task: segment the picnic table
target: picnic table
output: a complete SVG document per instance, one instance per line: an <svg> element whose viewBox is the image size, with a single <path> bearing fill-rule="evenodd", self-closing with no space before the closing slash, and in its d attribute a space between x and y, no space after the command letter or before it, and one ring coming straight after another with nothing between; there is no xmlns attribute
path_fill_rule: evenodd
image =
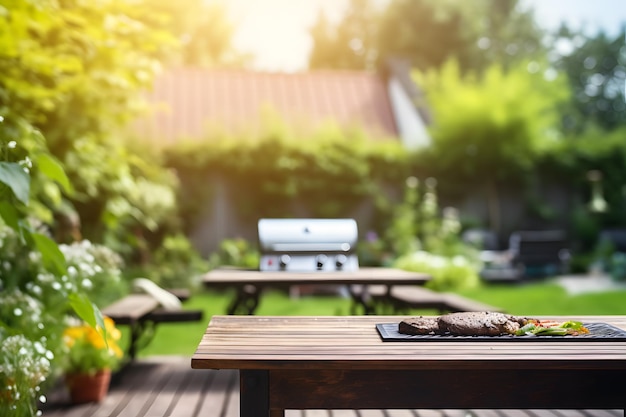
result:
<svg viewBox="0 0 626 417"><path fill-rule="evenodd" d="M213 316L191 362L192 369L237 369L240 373L240 417L282 417L286 409L509 409L517 408L534 409L625 409L626 353L626 338L599 341L592 338L548 336L513 340L496 337L492 341L476 340L383 341L376 324L399 323L403 316L310 316L306 317L256 316ZM550 316L555 320L575 320L612 326L619 332L626 331L626 316L597 316L569 317Z"/></svg>
<svg viewBox="0 0 626 417"><path fill-rule="evenodd" d="M431 279L430 274L411 272L392 268L366 267L353 271L314 272L261 271L257 270L233 268L217 268L204 275L202 279L205 287L221 289L228 288L234 288L236 293L227 310L227 314L254 314L264 291L270 288L288 289L292 286L299 285L346 285L354 304L362 307L366 315L375 311L367 290L368 286L379 285L385 286L385 292L389 293L393 286L402 285L423 285Z"/></svg>

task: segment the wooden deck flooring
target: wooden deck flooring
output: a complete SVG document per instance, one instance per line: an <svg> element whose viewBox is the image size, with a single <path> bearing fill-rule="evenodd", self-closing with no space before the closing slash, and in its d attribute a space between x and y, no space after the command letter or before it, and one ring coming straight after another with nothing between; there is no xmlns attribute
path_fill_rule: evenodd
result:
<svg viewBox="0 0 626 417"><path fill-rule="evenodd" d="M191 370L189 358L175 357L154 357L137 361L114 377L109 393L105 400L98 404L70 405L65 391L61 388L50 394L47 402L41 406L44 417L239 417L239 387L238 372L230 370L213 371L209 370ZM304 411L288 410L285 417L624 417L624 410L308 410Z"/></svg>

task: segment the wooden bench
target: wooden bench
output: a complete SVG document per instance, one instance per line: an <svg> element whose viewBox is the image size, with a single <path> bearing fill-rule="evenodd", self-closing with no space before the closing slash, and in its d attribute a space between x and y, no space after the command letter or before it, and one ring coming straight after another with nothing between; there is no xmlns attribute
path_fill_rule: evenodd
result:
<svg viewBox="0 0 626 417"><path fill-rule="evenodd" d="M128 325L130 328L130 339L127 352L127 356L131 361L134 360L139 349L146 346L152 339L154 335L155 326L160 323L165 323L199 321L203 316L203 310L168 310L161 308L159 302L151 296L146 294L130 294L101 310L104 315L109 317L118 325Z"/></svg>
<svg viewBox="0 0 626 417"><path fill-rule="evenodd" d="M372 300L375 310L380 313L391 313L395 314L412 309L417 309L436 310L441 313L468 311L494 311L503 312L501 308L486 304L449 292L436 292L423 287L402 285L392 287L388 290L386 286L380 285L374 285L362 290L367 292L366 296Z"/></svg>

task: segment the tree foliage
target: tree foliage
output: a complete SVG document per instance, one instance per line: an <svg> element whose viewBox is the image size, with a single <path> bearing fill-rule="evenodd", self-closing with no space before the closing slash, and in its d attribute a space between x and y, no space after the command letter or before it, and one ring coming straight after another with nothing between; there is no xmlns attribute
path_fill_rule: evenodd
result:
<svg viewBox="0 0 626 417"><path fill-rule="evenodd" d="M322 68L353 69L370 69L374 67L376 56L375 44L377 30L376 23L377 13L368 0L351 0L341 24L334 26L330 23L322 11L310 31L314 41L313 47L309 59L309 67L313 69Z"/></svg>
<svg viewBox="0 0 626 417"><path fill-rule="evenodd" d="M292 217L305 208L311 217L346 217L366 199L375 199L381 211L387 213L389 202L385 200L384 186L402 183L408 174L410 161L406 150L398 141L369 139L361 130L342 130L335 126L327 126L307 135L294 135L291 129L275 129L273 134L264 134L259 137L228 137L220 139L215 138L178 145L167 150L167 164L178 172L184 185L181 203L186 226L190 229L200 213L205 213L215 195L210 192L217 179L224 180L237 209L236 216L245 223L254 224L259 217ZM385 225L390 219L383 218Z"/></svg>
<svg viewBox="0 0 626 417"><path fill-rule="evenodd" d="M175 48L176 42L163 25L159 26L159 14L146 3L117 0L86 2L76 0L46 1L13 0L2 2L0 17L0 115L5 121L0 128L6 141L14 140L38 160L33 171L32 189L35 203L32 212L48 224L53 222L53 212L72 205L81 215L86 236L100 242L107 229L115 229L121 222L112 220L131 219L143 227L154 228L154 224L172 214L173 205L165 212L153 209L162 203L134 195L143 188L146 197L155 195L153 187L140 187L146 183L172 185L171 174L150 169L151 164L130 153L120 139L124 125L135 117L141 106L141 90L149 88L160 67L160 62ZM56 160L60 163L72 185L73 193L69 197L58 177L52 181L38 181L39 166L51 166ZM39 132L44 136L38 141L32 140ZM35 136L23 134L30 131L35 132Z"/></svg>
<svg viewBox="0 0 626 417"><path fill-rule="evenodd" d="M598 32L595 36L587 37L580 33L572 31L563 26L554 38L555 45L561 45L561 50L555 50L557 67L565 72L568 76L572 92L571 108L566 113L564 119L564 129L579 132L595 124L606 130L610 130L626 125L626 98L624 88L626 81L626 27L622 29L614 38L603 32Z"/></svg>
<svg viewBox="0 0 626 417"><path fill-rule="evenodd" d="M229 18L223 5L219 3L200 0L180 0L175 2L168 0L144 0L148 7L155 12L148 19L142 18L153 28L155 24L164 25L170 31L179 42L179 47L170 57L168 61L174 65L179 65L203 67L241 67L248 63L251 57L236 50L233 45L233 39L235 32L235 25Z"/></svg>
<svg viewBox="0 0 626 417"><path fill-rule="evenodd" d="M460 56L468 51L470 44L463 36L462 27L462 16L458 10L448 9L444 11L428 0L413 1L407 0L396 0L391 2L385 11L380 22L379 36L376 45L379 51L379 58L382 62L389 57L399 56L410 60L412 66L423 70L440 66L450 58L455 57L461 61L466 61L465 57Z"/></svg>
<svg viewBox="0 0 626 417"><path fill-rule="evenodd" d="M487 199L491 201L493 228L498 231L499 215L497 211L497 184L506 180L510 183L532 169L536 157L557 141L558 104L567 97L567 89L560 79L546 80L543 72L537 71L532 73L522 66L506 71L496 65L489 68L482 77L462 75L457 63L451 61L439 72L416 73L417 82L425 87L434 115L434 123L431 129L433 141L432 148L427 151L431 159L437 161L435 177L456 180L460 183L472 182L485 185Z"/></svg>
<svg viewBox="0 0 626 417"><path fill-rule="evenodd" d="M369 0L352 0L342 21L333 26L321 15L311 32L315 44L309 62L311 68L339 68L366 69L375 66L381 67L387 59L394 57L408 59L414 67L424 70L439 67L450 59L458 60L462 71L481 70L496 62L507 66L536 55L543 51L541 43L543 33L534 23L532 11L521 9L519 0L479 0L468 2L429 0L393 0L382 10L375 9Z"/></svg>

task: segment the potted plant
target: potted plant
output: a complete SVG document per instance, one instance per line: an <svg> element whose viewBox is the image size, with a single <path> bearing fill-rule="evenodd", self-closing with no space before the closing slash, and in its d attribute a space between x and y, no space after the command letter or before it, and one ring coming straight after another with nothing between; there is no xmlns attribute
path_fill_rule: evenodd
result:
<svg viewBox="0 0 626 417"><path fill-rule="evenodd" d="M64 332L64 341L68 349L65 379L72 402L76 403L95 402L101 401L107 394L112 372L120 365L123 355L118 343L121 337L121 333L110 318L104 316L104 328L95 328L84 323L67 327Z"/></svg>

